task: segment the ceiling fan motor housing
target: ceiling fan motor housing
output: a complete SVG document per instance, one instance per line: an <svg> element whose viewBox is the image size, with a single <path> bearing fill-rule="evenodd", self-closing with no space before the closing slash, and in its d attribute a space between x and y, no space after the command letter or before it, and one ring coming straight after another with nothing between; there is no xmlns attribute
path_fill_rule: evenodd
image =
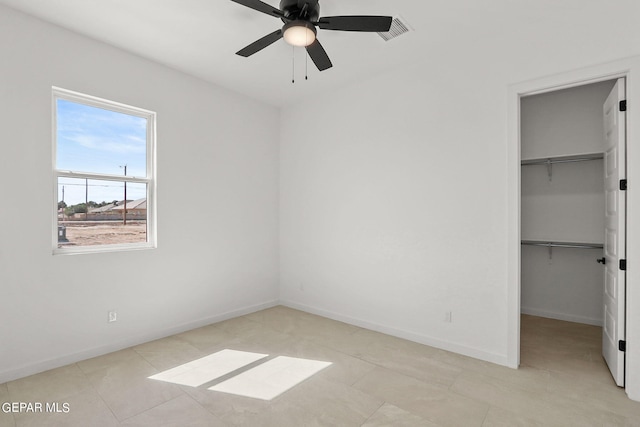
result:
<svg viewBox="0 0 640 427"><path fill-rule="evenodd" d="M318 21L320 14L319 0L280 0L280 8L283 12L285 17L288 20L302 20L314 22Z"/></svg>

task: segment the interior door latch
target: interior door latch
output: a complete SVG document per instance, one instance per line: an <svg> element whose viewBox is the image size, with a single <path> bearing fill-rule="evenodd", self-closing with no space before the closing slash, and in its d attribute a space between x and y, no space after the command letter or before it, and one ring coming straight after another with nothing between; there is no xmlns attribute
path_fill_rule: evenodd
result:
<svg viewBox="0 0 640 427"><path fill-rule="evenodd" d="M606 263L606 258L604 257L597 259L597 262L602 264L605 265Z"/></svg>

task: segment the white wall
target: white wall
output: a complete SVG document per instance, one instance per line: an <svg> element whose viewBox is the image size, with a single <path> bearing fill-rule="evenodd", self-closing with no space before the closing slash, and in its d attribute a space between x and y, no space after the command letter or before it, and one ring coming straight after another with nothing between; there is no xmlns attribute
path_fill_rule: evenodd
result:
<svg viewBox="0 0 640 427"><path fill-rule="evenodd" d="M541 158L589 153L603 153L603 112L602 107L616 80L605 81L531 96L523 97L521 101L521 159Z"/></svg>
<svg viewBox="0 0 640 427"><path fill-rule="evenodd" d="M522 218L521 229L523 240L544 240L562 242L604 243L605 208L604 187L604 164L602 159L583 162L569 163L560 163L552 165L552 180L549 181L546 165L536 165L522 166L521 175Z"/></svg>
<svg viewBox="0 0 640 427"><path fill-rule="evenodd" d="M547 248L543 247L522 245L521 283L522 289L521 312L526 314L599 326L603 326L603 293L604 271L603 266L597 263L595 259L603 257L602 249L553 248L551 259Z"/></svg>
<svg viewBox="0 0 640 427"><path fill-rule="evenodd" d="M277 202L278 110L89 39L0 7L0 176L3 204L0 217L0 382L249 311L276 303L278 296ZM52 207L51 89L53 85L156 111L158 142L158 248L154 250L53 257L51 245ZM112 308L118 311L118 321L108 325L106 312Z"/></svg>
<svg viewBox="0 0 640 427"><path fill-rule="evenodd" d="M508 192L511 168L507 154L510 141L507 136L507 91L513 83L639 53L637 29L630 37L620 37L620 21L627 22L629 14L613 7L609 12L621 18L616 22L598 7L582 9L578 23L569 10L548 10L559 21L537 32L515 31L508 37L483 37L468 37L464 44L451 46L443 34L441 44L416 51L414 65L395 70L283 111L280 178L281 296L286 304L510 366L518 364L510 339L519 326L509 311L513 302L510 245L512 193ZM446 311L452 311L452 323L444 322ZM636 10L635 4L626 2L626 7Z"/></svg>
<svg viewBox="0 0 640 427"><path fill-rule="evenodd" d="M281 151L281 297L287 304L444 348L503 363L506 350L505 235L504 129L505 83L490 73L479 72L470 78L454 68L416 66L352 86L301 108L284 109ZM447 311L452 311L452 323L444 323Z"/></svg>

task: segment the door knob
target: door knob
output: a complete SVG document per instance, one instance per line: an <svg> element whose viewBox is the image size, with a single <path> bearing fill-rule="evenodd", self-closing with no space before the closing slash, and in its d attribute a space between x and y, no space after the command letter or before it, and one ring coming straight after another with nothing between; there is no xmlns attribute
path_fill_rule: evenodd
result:
<svg viewBox="0 0 640 427"><path fill-rule="evenodd" d="M597 259L597 262L603 264L603 265L606 264L606 258L604 257L602 258Z"/></svg>

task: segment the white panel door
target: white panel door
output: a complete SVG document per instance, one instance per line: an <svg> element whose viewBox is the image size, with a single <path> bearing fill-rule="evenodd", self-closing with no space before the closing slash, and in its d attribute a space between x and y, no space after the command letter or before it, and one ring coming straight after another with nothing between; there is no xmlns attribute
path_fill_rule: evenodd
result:
<svg viewBox="0 0 640 427"><path fill-rule="evenodd" d="M603 354L615 381L618 386L624 387L625 353L619 349L619 342L625 340L625 304L626 272L620 269L620 260L626 258L625 226L626 222L626 192L620 190L620 179L626 179L626 113L620 110L620 101L625 100L625 79L619 79L605 102L603 107L605 144L604 165L605 192L606 204L604 253L605 257L604 303Z"/></svg>

